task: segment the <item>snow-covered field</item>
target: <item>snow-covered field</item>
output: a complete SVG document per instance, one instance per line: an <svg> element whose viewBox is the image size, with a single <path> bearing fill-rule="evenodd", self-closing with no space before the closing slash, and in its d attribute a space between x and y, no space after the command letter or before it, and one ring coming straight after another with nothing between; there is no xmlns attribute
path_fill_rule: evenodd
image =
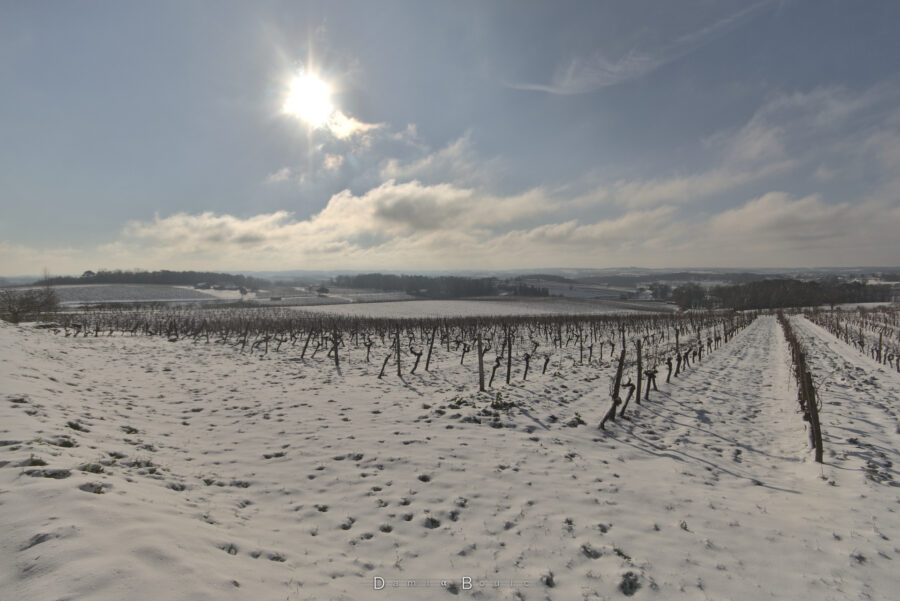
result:
<svg viewBox="0 0 900 601"><path fill-rule="evenodd" d="M189 286L138 284L90 284L53 286L63 306L104 303L162 302L173 303L186 303L228 301L254 301L264 305L299 306L337 305L347 303L362 303L409 300L410 296L401 292L377 292L361 290L338 290L326 295L319 295L300 288L280 288L250 292L242 296L239 290L217 290L211 289L199 290ZM270 301L273 296L278 297L279 301Z"/></svg>
<svg viewBox="0 0 900 601"><path fill-rule="evenodd" d="M481 413L493 396L478 393L472 362L461 366L456 355L439 356L431 371L376 379L381 366L346 357L339 373L326 357L302 360L293 351L254 357L214 344L136 337L65 338L29 327L0 324L0 599L140 600L313 599L616 599L896 599L900 495L896 475L900 378L801 318L796 325L820 381L826 464L813 463L790 377L787 348L774 317L762 317L669 385L661 369L660 390L602 432L595 427L608 406L609 365L561 366L494 389L516 406L493 417Z"/></svg>
<svg viewBox="0 0 900 601"><path fill-rule="evenodd" d="M90 303L121 302L147 302L162 301L166 302L187 301L207 301L216 299L223 292L213 291L202 291L187 287L163 285L139 284L92 284L90 285L76 285L54 286L53 288L63 305ZM236 299L240 298L239 291L227 292L234 295Z"/></svg>
<svg viewBox="0 0 900 601"><path fill-rule="evenodd" d="M242 296L239 290L217 290L211 289L199 290L189 286L141 284L87 284L85 285L62 285L53 287L64 307L83 304L152 302L185 303L235 301L254 301L266 306L310 306L407 300L412 297L402 292L378 292L359 290L336 290L333 294L320 295L298 288L280 288L250 292ZM279 301L270 301L273 296L278 297Z"/></svg>
<svg viewBox="0 0 900 601"><path fill-rule="evenodd" d="M342 315L394 318L407 317L452 317L553 314L626 314L650 311L669 312L674 310L672 306L660 303L646 303L622 301L585 300L554 298L537 298L503 299L489 300L423 300L329 306L303 307L304 311Z"/></svg>

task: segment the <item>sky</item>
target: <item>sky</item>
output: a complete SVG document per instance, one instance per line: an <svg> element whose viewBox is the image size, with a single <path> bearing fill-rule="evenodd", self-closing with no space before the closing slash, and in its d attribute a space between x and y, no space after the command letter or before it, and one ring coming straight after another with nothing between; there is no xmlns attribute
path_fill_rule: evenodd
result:
<svg viewBox="0 0 900 601"><path fill-rule="evenodd" d="M900 3L895 1L781 0L394 2L90 1L72 2L0 0L0 274L78 274L87 269L308 270L473 270L567 267L806 267L900 265Z"/></svg>

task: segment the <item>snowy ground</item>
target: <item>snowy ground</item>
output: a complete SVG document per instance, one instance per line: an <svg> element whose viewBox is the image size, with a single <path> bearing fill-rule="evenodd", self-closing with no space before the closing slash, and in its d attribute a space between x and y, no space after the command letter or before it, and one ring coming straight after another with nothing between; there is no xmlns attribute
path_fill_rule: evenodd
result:
<svg viewBox="0 0 900 601"><path fill-rule="evenodd" d="M62 305L70 305L113 302L191 302L215 300L219 291L202 291L187 287L163 285L139 284L91 284L89 285L66 285L53 287ZM234 290L233 294L239 300L240 293Z"/></svg>
<svg viewBox="0 0 900 601"><path fill-rule="evenodd" d="M336 289L333 294L321 295L301 288L283 287L241 295L239 290L196 289L190 286L143 284L87 284L83 285L64 285L52 287L64 307L105 303L145 303L149 302L188 303L252 301L263 305L298 306L336 305L346 303L362 303L407 300L413 297L401 292L377 292L362 290ZM23 287L16 290L30 290L38 287ZM273 295L281 300L271 301Z"/></svg>
<svg viewBox="0 0 900 601"><path fill-rule="evenodd" d="M660 390L605 432L595 428L608 405L609 366L564 366L497 389L517 406L495 419L480 412L492 398L477 393L472 365L458 366L458 356L439 357L431 372L377 380L379 366L351 356L339 374L325 358L300 361L294 352L252 357L218 345L126 337L65 339L30 327L0 326L0 599L142 600L305 599L618 599L896 599L898 550L897 417L900 379L802 319L796 326L809 349L811 368L829 376L821 385L827 463L813 463L791 383L787 350L774 317L763 317L668 386L661 369ZM375 578L384 578L385 589L374 591ZM588 423L575 426L576 413Z"/></svg>
<svg viewBox="0 0 900 601"><path fill-rule="evenodd" d="M636 301L616 301L552 298L523 298L499 298L487 300L420 300L347 305L334 305L300 308L300 310L341 315L365 316L393 318L406 317L452 317L518 315L563 314L631 314L641 312L672 312L675 308L663 303L651 303Z"/></svg>

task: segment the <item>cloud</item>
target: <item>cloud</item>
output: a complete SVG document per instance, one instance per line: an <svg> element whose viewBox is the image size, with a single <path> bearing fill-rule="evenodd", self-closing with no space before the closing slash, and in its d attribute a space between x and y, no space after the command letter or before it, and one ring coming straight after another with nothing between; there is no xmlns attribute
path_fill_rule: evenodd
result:
<svg viewBox="0 0 900 601"><path fill-rule="evenodd" d="M698 172L597 184L605 199L634 209L667 204L687 204L732 194L751 185L764 186L768 180L796 171L803 166L809 166L810 185L815 189L836 178L840 170L835 167L861 162L869 172L874 165L880 168L876 181L881 178L893 179L893 173L900 171L900 110L895 108L900 100L900 86L882 84L856 94L838 87L816 88L807 92L781 93L772 96L756 110L746 123L736 129L719 132L703 141L703 145L715 160L715 167Z"/></svg>
<svg viewBox="0 0 900 601"><path fill-rule="evenodd" d="M604 188L604 197L622 205L634 208L650 207L665 204L688 204L711 198L717 198L751 184L763 182L768 178L789 172L797 166L798 160L787 155L783 148L780 133L776 129L764 130L754 126L744 128L731 138L721 151L722 157L719 166L697 173L679 174L658 178L630 180L619 180Z"/></svg>
<svg viewBox="0 0 900 601"><path fill-rule="evenodd" d="M610 190L612 197L619 203L629 207L639 208L671 203L684 204L724 193L758 178L763 174L728 168L720 168L697 174L672 176L667 178L644 180L621 180L616 182Z"/></svg>
<svg viewBox="0 0 900 601"><path fill-rule="evenodd" d="M268 184L272 184L284 182L290 179L291 175L291 169L288 167L282 167L282 168L274 172L267 175L264 181Z"/></svg>
<svg viewBox="0 0 900 601"><path fill-rule="evenodd" d="M772 0L764 0L684 35L661 47L644 50L631 50L619 58L611 59L602 52L597 52L587 57L575 57L566 64L558 67L550 84L522 83L506 84L511 88L565 95L586 93L605 87L614 86L643 76L694 51L746 22L763 7L770 4Z"/></svg>
<svg viewBox="0 0 900 601"><path fill-rule="evenodd" d="M446 260L448 250L462 239L488 238L522 220L537 215L546 216L556 206L538 189L514 196L492 196L446 184L428 186L417 181L401 183L389 181L361 195L356 195L346 190L334 195L320 212L306 219L298 220L291 213L280 211L243 218L206 212L195 214L179 213L146 221L133 221L125 226L118 240L101 248L102 252L114 255L131 264L136 257L166 265L222 264L257 268L288 262L313 260L335 266L352 265L384 255L415 262L419 258L417 249L430 248L433 255L428 260Z"/></svg>
<svg viewBox="0 0 900 601"><path fill-rule="evenodd" d="M403 130L394 133L390 135L391 139L401 142L405 144L425 150L428 149L419 135L417 125L409 122Z"/></svg>
<svg viewBox="0 0 900 601"><path fill-rule="evenodd" d="M111 242L94 247L39 250L0 242L0 273L39 273L44 266L55 272L77 273L106 264L114 256L118 267L185 269L432 269L642 265L650 267L711 266L768 266L892 264L900 254L900 145L899 86L883 85L855 94L839 88L818 88L804 93L773 94L743 125L708 138L703 145L714 158L713 167L700 171L614 181L587 178L558 189L537 188L501 193L491 178L504 163L479 156L469 132L435 151L418 145L414 128L407 128L397 139L383 134L377 142L410 151L417 156L369 164L371 179L330 195L319 211L302 219L287 211L248 215L180 213L127 223ZM340 144L333 141L318 148L320 173L337 178L354 154L339 154ZM854 161L866 167L859 172L871 181L867 188L845 186ZM299 168L283 167L265 177L270 184L298 178ZM789 193L776 184L785 174L791 174ZM804 181L799 166L808 166L808 180ZM855 191L853 197L841 196L847 188Z"/></svg>
<svg viewBox="0 0 900 601"><path fill-rule="evenodd" d="M332 113L327 123L328 130L337 138L341 140L348 140L357 138L367 142L367 135L384 127L384 124L378 123L365 123L346 115L338 109Z"/></svg>
<svg viewBox="0 0 900 601"><path fill-rule="evenodd" d="M511 244L516 248L516 252L529 252L529 249L545 252L548 246L567 249L568 251L581 252L587 251L620 253L627 248L640 247L648 240L654 238L674 216L674 207L658 207L651 210L629 212L613 218L599 220L592 223L582 223L576 219L562 223L548 224L525 230L517 230L500 237L503 245Z"/></svg>
<svg viewBox="0 0 900 601"><path fill-rule="evenodd" d="M770 192L733 209L715 215L695 229L704 243L694 252L702 252L704 247L736 262L738 252L748 258L753 257L757 265L772 265L785 264L818 266L828 265L891 265L900 254L900 245L896 233L900 225L900 200L872 197L857 203L846 202L831 204L824 202L818 194L798 198L783 192ZM745 257L743 264L751 264Z"/></svg>
<svg viewBox="0 0 900 601"><path fill-rule="evenodd" d="M765 122L757 116L739 130L729 144L727 151L726 160L733 163L756 164L782 159L787 155L784 142L785 132L785 127Z"/></svg>
<svg viewBox="0 0 900 601"><path fill-rule="evenodd" d="M214 253L217 249L258 247L277 239L277 234L289 220L289 213L282 211L269 214L263 214L244 219L228 215L217 215L209 211L195 215L180 213L164 218L157 216L150 222L133 221L126 224L123 230L122 240L139 246L168 247L174 251L189 254L209 252Z"/></svg>
<svg viewBox="0 0 900 601"><path fill-rule="evenodd" d="M890 175L893 181L900 172L900 126L892 130L885 128L873 132L861 143L861 150L871 156L884 171ZM900 116L900 109L896 112Z"/></svg>
<svg viewBox="0 0 900 601"><path fill-rule="evenodd" d="M856 91L834 86L814 88L806 92L778 93L769 98L755 113L739 133L732 153L745 158L761 158L776 155L796 155L817 156L827 153L853 155L869 150L866 139L874 134L895 135L900 127L900 83L895 79L861 91Z"/></svg>
<svg viewBox="0 0 900 601"><path fill-rule="evenodd" d="M833 168L830 168L825 165L819 165L813 174L813 178L818 181L822 182L826 182L831 180L837 176L838 170Z"/></svg>
<svg viewBox="0 0 900 601"><path fill-rule="evenodd" d="M332 154L326 154L323 160L323 165L326 170L335 170L339 168L344 162L344 158L342 155Z"/></svg>
<svg viewBox="0 0 900 601"><path fill-rule="evenodd" d="M835 205L826 205L817 194L796 199L782 192L772 192L749 201L740 207L722 212L709 220L708 225L709 233L712 237L727 238L733 243L739 242L756 247L792 247L796 249L802 246L823 247L840 236L852 217L851 213L854 209L848 202Z"/></svg>
<svg viewBox="0 0 900 601"><path fill-rule="evenodd" d="M450 181L459 184L484 186L504 171L503 162L497 158L486 159L478 155L473 146L471 131L466 133L443 148L411 160L403 160L395 158L388 159L382 163L380 174L383 179L416 180L427 182L445 182Z"/></svg>
<svg viewBox="0 0 900 601"><path fill-rule="evenodd" d="M632 51L623 57L613 61L598 53L586 58L576 57L554 75L552 84L515 83L507 85L513 89L538 91L564 95L587 93L600 88L616 85L643 76L673 59L668 57Z"/></svg>
<svg viewBox="0 0 900 601"><path fill-rule="evenodd" d="M402 183L388 182L360 196L345 191L332 197L322 212L300 221L284 211L245 218L207 213L195 215L179 214L127 226L114 250L127 256L149 256L170 261L211 260L237 268L293 268L311 263L323 268L389 269L394 268L459 268L493 264L499 267L584 266L639 264L653 266L703 265L740 266L785 265L843 265L859 263L861 256L870 264L889 264L900 252L895 234L900 225L900 201L874 197L856 205L849 203L828 204L818 195L798 197L774 191L751 199L734 208L698 218L683 214L677 207L668 205L622 212L603 219L577 218L553 222L557 207L540 189L509 197L484 197L473 190L446 185L426 186L417 182ZM523 218L537 215L543 219L536 225L523 225Z"/></svg>
<svg viewBox="0 0 900 601"><path fill-rule="evenodd" d="M334 195L325 208L311 219L311 224L336 232L349 229L356 231L370 229L393 235L412 236L421 231L460 229L494 230L530 217L550 214L557 207L556 202L546 196L540 188L519 195L495 196L449 184L425 185L417 181L399 183L390 180L358 197L346 190Z"/></svg>
<svg viewBox="0 0 900 601"><path fill-rule="evenodd" d="M244 217L207 212L195 214L180 213L127 224L115 241L97 248L41 251L0 243L0 268L9 273L22 270L38 273L44 265L54 272L76 273L105 263L114 256L120 265L175 269L392 269L533 268L557 266L590 267L640 264L651 267L710 265L727 267L892 264L900 254L896 232L900 227L900 201L895 187L856 203L829 204L817 195L796 197L784 192L768 192L730 209L694 218L671 205L641 209L628 209L608 217L554 220L560 206L540 189L509 197L485 197L473 190L447 185L426 186L418 182L388 182L359 196L346 191L334 195L322 211L304 220L283 211ZM528 216L540 218L536 225L525 225Z"/></svg>
<svg viewBox="0 0 900 601"><path fill-rule="evenodd" d="M81 273L87 268L81 266L86 264L85 260L93 256L91 251L70 246L53 248L36 248L25 245L0 240L0 273L7 275L39 275L46 267L51 275Z"/></svg>

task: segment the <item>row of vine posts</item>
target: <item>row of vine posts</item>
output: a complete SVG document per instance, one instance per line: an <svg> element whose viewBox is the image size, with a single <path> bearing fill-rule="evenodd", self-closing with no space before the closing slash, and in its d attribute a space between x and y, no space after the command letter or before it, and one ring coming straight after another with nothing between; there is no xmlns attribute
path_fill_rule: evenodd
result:
<svg viewBox="0 0 900 601"><path fill-rule="evenodd" d="M187 340L223 343L241 351L264 354L296 346L301 361L322 351L338 370L350 351L364 348L365 364L382 352L379 379L384 377L392 361L400 378L406 370L415 375L424 354L424 369L429 372L435 347L458 357L461 365L471 353L476 355L478 388L481 393L492 387L498 371L505 372L505 382L510 385L515 361L525 381L536 358L542 358L541 374L546 373L553 358L556 370L563 369L563 363L601 366L605 360L617 366L610 390L613 405L599 426L625 413L632 396L639 405L656 386L657 367L667 365L666 383L727 341L756 317L753 313L703 312L679 314L601 315L553 315L413 318L377 318L304 313L292 310L246 309L165 309L157 310L121 308L56 314L56 329L65 336L133 335L160 336L172 342ZM628 392L623 403L619 393L624 387ZM493 366L485 354L494 351Z"/></svg>
<svg viewBox="0 0 900 601"><path fill-rule="evenodd" d="M813 383L813 376L807 365L805 352L783 312L778 311L777 317L790 348L794 375L798 385L798 399L803 415L803 419L809 423L810 444L815 450L815 461L823 463L823 447L822 436L819 418L819 408L816 389Z"/></svg>
<svg viewBox="0 0 900 601"><path fill-rule="evenodd" d="M636 360L636 383L622 383L624 371L626 367L626 343L623 329L622 334L622 347L620 352L615 376L612 381L610 391L611 404L598 427L605 430L606 423L624 415L633 395L637 404L641 404L642 381L646 376L647 382L643 400L648 400L651 387L658 391L656 380L657 371L655 365L645 371L643 366L642 343L640 338L634 340ZM674 349L675 365L674 377L676 377L689 368L692 358L695 363L702 361L704 344L701 335L701 328L696 328L697 338L696 343L691 340L683 346L680 338L681 328L676 327ZM714 327L715 339L708 338L706 346L708 353L726 343L741 329L752 323L757 314L751 312L732 314L723 325L720 335ZM668 369L666 380L668 384L673 374L673 365L671 355L665 359ZM624 387L629 389L624 402L621 397L621 390Z"/></svg>
<svg viewBox="0 0 900 601"><path fill-rule="evenodd" d="M880 364L893 367L900 374L900 311L895 307L881 307L876 309L852 311L811 309L804 312L806 318L827 330L840 340L850 345Z"/></svg>

